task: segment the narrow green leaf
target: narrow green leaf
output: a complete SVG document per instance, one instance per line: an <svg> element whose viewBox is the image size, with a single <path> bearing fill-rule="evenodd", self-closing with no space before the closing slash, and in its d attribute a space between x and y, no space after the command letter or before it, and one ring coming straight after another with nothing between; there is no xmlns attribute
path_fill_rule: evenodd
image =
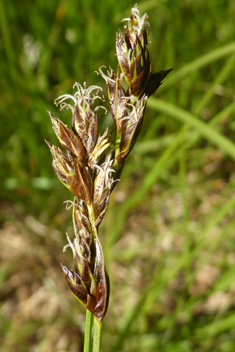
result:
<svg viewBox="0 0 235 352"><path fill-rule="evenodd" d="M165 114L176 119L181 122L189 125L194 128L204 137L219 148L222 151L227 154L235 160L235 146L229 139L222 135L209 125L198 119L195 115L172 104L168 102L165 102L162 100L151 97L148 102L148 106L154 110Z"/></svg>

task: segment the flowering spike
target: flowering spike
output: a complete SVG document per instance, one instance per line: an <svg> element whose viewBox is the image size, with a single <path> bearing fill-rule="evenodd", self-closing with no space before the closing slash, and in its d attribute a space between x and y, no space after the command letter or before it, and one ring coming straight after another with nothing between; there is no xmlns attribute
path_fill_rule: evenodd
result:
<svg viewBox="0 0 235 352"><path fill-rule="evenodd" d="M113 130L108 135L108 128L98 136L98 106L93 106L96 99L104 100L98 95L101 88L97 86L86 87L86 84L74 83L75 95L65 94L56 99L55 103L62 110L66 108L72 111L71 129L50 113L53 128L60 143L66 152L47 142L53 158L52 164L59 179L70 191L74 196L74 201L68 201L73 209L73 222L75 237L72 241L67 234L68 243L63 249L70 247L73 253L74 271L62 266L67 284L73 295L101 322L107 311L109 296L109 281L105 266L102 248L98 235L98 228L106 212L111 193L120 177L126 158L132 149L140 132L148 97L159 87L163 79L172 70L161 71L154 73L151 69L147 38L150 27L146 21L147 15L140 17L137 5L132 8L131 17L127 21L124 35L120 31L116 37L116 48L118 63L117 74L110 67L106 76L100 67L99 73L106 81L109 103L114 122ZM115 147L110 145L114 133ZM71 100L72 104L66 101Z"/></svg>
<svg viewBox="0 0 235 352"><path fill-rule="evenodd" d="M121 33L118 34L116 40L116 45L117 57L121 68L124 74L124 77L129 87L130 95L134 95L136 97L140 97L145 94L145 95L149 96L154 93L161 83L163 78L172 70L162 71L162 75L157 73L157 78L154 79L156 74L153 73L151 69L150 61L147 38L150 27L149 23L146 21L147 15L140 17L138 6L136 5L132 9L130 18L124 20L129 22L125 27L125 36Z"/></svg>

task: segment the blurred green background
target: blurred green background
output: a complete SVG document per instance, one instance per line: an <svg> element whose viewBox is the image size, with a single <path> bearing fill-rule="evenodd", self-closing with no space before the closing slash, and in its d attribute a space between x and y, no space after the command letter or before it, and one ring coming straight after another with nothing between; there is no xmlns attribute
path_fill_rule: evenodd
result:
<svg viewBox="0 0 235 352"><path fill-rule="evenodd" d="M150 45L151 60L155 71L175 67L153 98L149 100L142 131L136 146L125 167L122 178L111 198L108 212L99 231L111 282L110 306L104 322L102 351L169 352L212 351L235 352L235 342L235 113L235 2L231 0L198 1L184 0L139 1L140 14L148 13L151 26ZM58 144L52 130L47 108L69 125L70 112L60 112L52 103L59 94L72 93L73 82L101 85L105 90L105 84L95 72L101 65L110 65L116 71L115 38L117 30L123 28L122 19L130 16L131 6L128 1L101 0L27 1L0 0L0 160L1 202L0 257L0 344L2 352L44 351L69 352L82 351L84 326L84 309L72 296L66 286L60 263L72 267L71 252L61 253L66 241L65 231L72 235L71 211L66 211L63 202L70 197L69 193L58 181L51 166L51 155L43 139ZM112 124L111 116L100 113L100 130Z"/></svg>

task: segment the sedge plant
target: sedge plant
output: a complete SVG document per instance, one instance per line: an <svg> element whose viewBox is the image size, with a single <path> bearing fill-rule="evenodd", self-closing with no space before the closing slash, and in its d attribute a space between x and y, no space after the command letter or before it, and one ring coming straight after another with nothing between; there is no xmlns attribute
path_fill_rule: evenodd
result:
<svg viewBox="0 0 235 352"><path fill-rule="evenodd" d="M94 103L98 100L105 101L99 94L102 89L97 86L86 87L86 83L82 84L74 83L75 95L65 94L56 99L55 103L62 110L66 108L72 111L71 128L55 117L49 112L55 133L64 151L57 147L47 142L53 157L53 167L58 177L74 196L74 200L71 204L75 237L72 241L67 233L68 244L63 248L71 247L74 260L74 271L62 265L63 270L68 287L73 294L86 308L86 322L84 346L84 352L92 351L96 352L100 350L102 322L107 310L110 292L108 275L106 270L102 246L99 239L98 230L106 212L109 201L110 195L120 178L124 164L138 137L142 124L148 98L161 84L163 79L172 69L156 72L152 72L147 40L150 29L146 14L141 18L136 4L131 11L131 17L122 21L127 21L125 33L119 32L116 37L116 51L118 63L116 74L110 67L106 75L101 67L97 72L106 80L109 104L114 123L113 129L109 132L106 128L103 134L98 135L98 111L101 106Z"/></svg>

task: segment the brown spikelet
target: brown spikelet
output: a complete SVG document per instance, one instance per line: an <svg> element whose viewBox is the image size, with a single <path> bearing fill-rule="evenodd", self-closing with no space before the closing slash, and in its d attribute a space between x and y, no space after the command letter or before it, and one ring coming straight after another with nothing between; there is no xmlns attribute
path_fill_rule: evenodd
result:
<svg viewBox="0 0 235 352"><path fill-rule="evenodd" d="M81 161L85 161L87 158L87 154L81 138L76 135L76 134L57 118L53 117L53 115L49 112L52 121L52 125L58 139L62 147L69 152L78 157Z"/></svg>
<svg viewBox="0 0 235 352"><path fill-rule="evenodd" d="M73 217L75 233L75 238L72 244L68 236L69 245L73 251L75 271L70 270L63 266L62 267L65 275L66 281L71 291L82 304L93 313L95 317L101 321L103 319L107 309L109 293L109 289L108 276L105 269L102 248L97 233L96 228L92 229L92 225L89 220L88 209L86 209L82 203L77 200L73 208Z"/></svg>

